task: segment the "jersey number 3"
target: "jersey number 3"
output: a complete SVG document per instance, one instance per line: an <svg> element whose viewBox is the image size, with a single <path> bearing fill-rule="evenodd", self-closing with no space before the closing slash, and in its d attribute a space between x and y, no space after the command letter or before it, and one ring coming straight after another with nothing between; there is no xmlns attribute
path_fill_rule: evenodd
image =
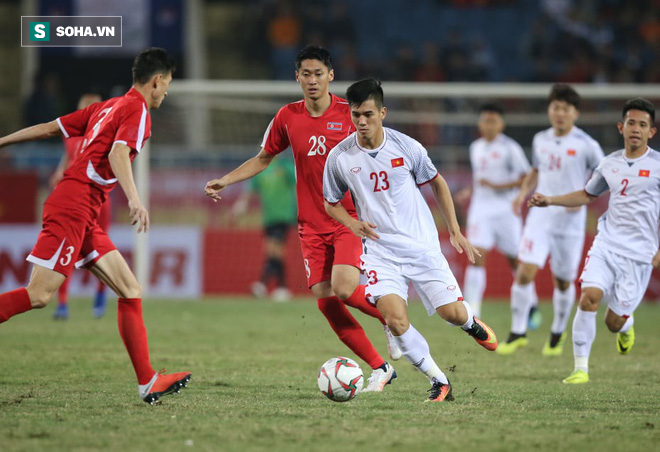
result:
<svg viewBox="0 0 660 452"><path fill-rule="evenodd" d="M388 174L384 171L378 172L380 173L372 172L369 179L374 181L374 192L386 191L390 188L390 184L388 180Z"/></svg>
<svg viewBox="0 0 660 452"><path fill-rule="evenodd" d="M310 136L309 142L311 145L310 149L307 155L309 156L320 155L325 155L327 151L326 144L326 137L322 135L318 136Z"/></svg>

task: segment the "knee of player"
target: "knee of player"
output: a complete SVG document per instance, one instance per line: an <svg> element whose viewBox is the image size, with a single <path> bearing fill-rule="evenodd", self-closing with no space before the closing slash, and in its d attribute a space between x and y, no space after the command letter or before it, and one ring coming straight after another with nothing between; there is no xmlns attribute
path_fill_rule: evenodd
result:
<svg viewBox="0 0 660 452"><path fill-rule="evenodd" d="M554 282L556 287L562 292L568 290L572 282L555 278Z"/></svg>
<svg viewBox="0 0 660 452"><path fill-rule="evenodd" d="M357 287L349 287L349 285L344 283L332 284L332 289L337 298L341 300L345 300L351 297L356 288Z"/></svg>
<svg viewBox="0 0 660 452"><path fill-rule="evenodd" d="M396 315L385 316L385 320L388 326L391 331L395 336L399 336L403 334L408 330L409 326L409 320L407 316L403 314Z"/></svg>
<svg viewBox="0 0 660 452"><path fill-rule="evenodd" d="M28 286L28 293L33 310L34 309L38 309L45 308L49 303L52 297L53 293L41 290L32 289Z"/></svg>
<svg viewBox="0 0 660 452"><path fill-rule="evenodd" d="M123 298L129 298L131 299L142 298L142 288L140 284L136 281L131 284L129 284L119 290L122 292L119 295Z"/></svg>
<svg viewBox="0 0 660 452"><path fill-rule="evenodd" d="M615 333L617 332L622 328L625 323L625 319L622 318L614 315L610 316L611 315L607 315L605 318L605 323L609 330L610 331Z"/></svg>
<svg viewBox="0 0 660 452"><path fill-rule="evenodd" d="M596 295L592 293L588 290L582 292L579 303L579 308L584 311L596 311L598 307L600 300Z"/></svg>
<svg viewBox="0 0 660 452"><path fill-rule="evenodd" d="M534 279L534 277L530 274L526 272L522 271L518 271L516 274L515 281L518 285L526 285L531 283Z"/></svg>

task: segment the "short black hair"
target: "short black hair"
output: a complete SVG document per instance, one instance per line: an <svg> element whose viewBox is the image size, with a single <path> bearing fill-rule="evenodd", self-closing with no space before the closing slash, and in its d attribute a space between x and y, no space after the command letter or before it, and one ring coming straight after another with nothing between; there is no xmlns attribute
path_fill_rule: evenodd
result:
<svg viewBox="0 0 660 452"><path fill-rule="evenodd" d="M137 84L146 84L155 75L160 73L165 75L169 73L174 73L176 68L174 62L165 49L153 47L142 51L135 58L132 69L133 82Z"/></svg>
<svg viewBox="0 0 660 452"><path fill-rule="evenodd" d="M308 45L300 50L296 58L295 63L295 67L297 71L300 69L303 60L317 60L323 63L328 69L328 70L332 70L332 59L329 51L322 47L314 45Z"/></svg>
<svg viewBox="0 0 660 452"><path fill-rule="evenodd" d="M649 114L652 123L656 122L655 121L655 109L653 104L649 100L639 97L628 100L625 104L622 113L622 118L626 118L625 117L628 111L633 110L637 110L645 112Z"/></svg>
<svg viewBox="0 0 660 452"><path fill-rule="evenodd" d="M490 103L485 103L481 105L479 109L479 113L486 112L491 112L499 114L501 116L503 116L504 112L502 106L498 104L493 102L488 102Z"/></svg>
<svg viewBox="0 0 660 452"><path fill-rule="evenodd" d="M380 81L373 78L367 78L354 83L347 88L346 97L351 106L359 106L369 99L373 99L380 110L384 104L384 94Z"/></svg>
<svg viewBox="0 0 660 452"><path fill-rule="evenodd" d="M581 98L579 94L570 85L562 83L558 83L553 85L550 93L548 97L548 104L554 101L564 101L569 104L574 106L577 109L579 109Z"/></svg>

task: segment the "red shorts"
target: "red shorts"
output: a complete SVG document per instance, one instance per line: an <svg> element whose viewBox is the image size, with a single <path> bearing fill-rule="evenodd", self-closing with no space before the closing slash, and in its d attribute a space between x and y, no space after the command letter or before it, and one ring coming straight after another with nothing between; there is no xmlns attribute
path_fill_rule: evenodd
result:
<svg viewBox="0 0 660 452"><path fill-rule="evenodd" d="M102 230L108 232L110 226L112 214L111 215L112 209L112 205L110 196L108 196L105 202L101 206L98 217L97 221Z"/></svg>
<svg viewBox="0 0 660 452"><path fill-rule="evenodd" d="M96 219L79 211L74 211L46 203L43 212L43 228L32 251L28 257L27 261L55 271L66 276L70 274L74 267L79 268L90 266L103 256L116 248L108 236L101 228Z"/></svg>
<svg viewBox="0 0 660 452"><path fill-rule="evenodd" d="M361 240L348 229L342 226L333 232L322 234L299 234L306 273L309 287L321 282L331 280L332 265L350 265L360 269L361 265L362 245Z"/></svg>

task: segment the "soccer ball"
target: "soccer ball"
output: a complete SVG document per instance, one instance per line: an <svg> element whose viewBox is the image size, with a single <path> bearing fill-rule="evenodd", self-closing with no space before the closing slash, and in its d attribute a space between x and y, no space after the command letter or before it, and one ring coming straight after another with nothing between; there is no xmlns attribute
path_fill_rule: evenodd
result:
<svg viewBox="0 0 660 452"><path fill-rule="evenodd" d="M350 358L342 357L330 359L323 364L318 374L318 385L321 392L328 398L336 402L344 402L353 399L359 394L363 387L364 380L362 371L358 364Z"/></svg>

